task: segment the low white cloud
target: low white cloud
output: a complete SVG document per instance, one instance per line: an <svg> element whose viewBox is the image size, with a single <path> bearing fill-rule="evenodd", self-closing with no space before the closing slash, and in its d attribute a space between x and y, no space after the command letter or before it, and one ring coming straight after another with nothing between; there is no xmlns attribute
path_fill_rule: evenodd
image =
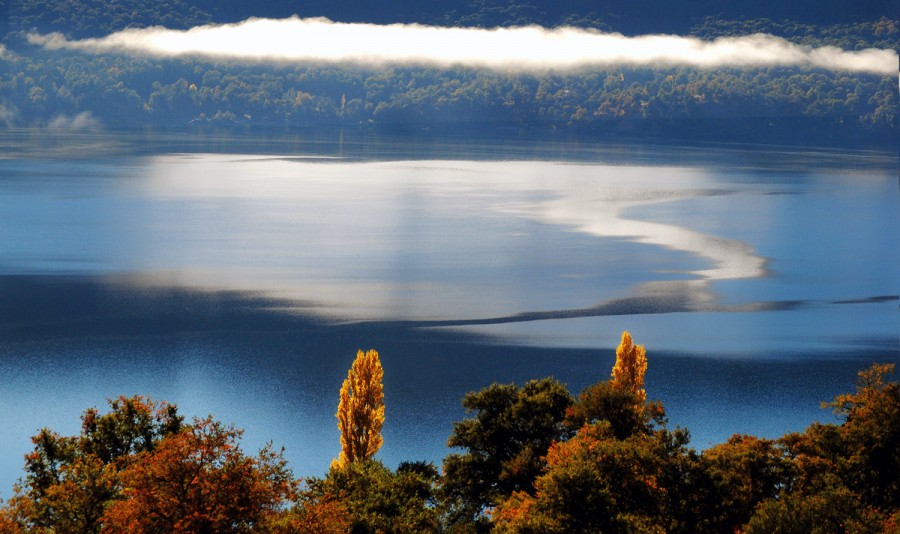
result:
<svg viewBox="0 0 900 534"><path fill-rule="evenodd" d="M89 111L85 111L72 116L60 115L53 118L48 124L48 128L55 129L77 130L92 129L100 128L101 124L99 120L92 115Z"/></svg>
<svg viewBox="0 0 900 534"><path fill-rule="evenodd" d="M897 74L898 56L897 51L874 49L847 51L834 47L813 48L794 44L776 36L760 34L704 41L696 38L670 35L624 36L620 34L568 27L547 29L535 26L491 29L432 27L413 24L382 25L332 22L321 18L302 19L294 17L286 19L250 19L236 24L199 26L188 30L172 30L159 27L126 30L101 38L71 41L60 34L30 34L29 42L50 49L68 49L94 53L119 53L165 57L196 56L251 61L346 63L363 65L404 64L444 66L459 65L494 69L559 70L611 65L654 66L692 66L700 68L776 66L808 66L828 69L887 74Z"/></svg>
<svg viewBox="0 0 900 534"><path fill-rule="evenodd" d="M2 103L0 103L0 125L7 127L13 125L17 116L17 113L14 108L8 107Z"/></svg>

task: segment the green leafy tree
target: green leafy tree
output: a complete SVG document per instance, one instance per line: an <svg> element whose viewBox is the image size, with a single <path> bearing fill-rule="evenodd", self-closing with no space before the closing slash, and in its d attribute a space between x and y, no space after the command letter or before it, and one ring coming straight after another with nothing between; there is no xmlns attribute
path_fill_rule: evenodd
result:
<svg viewBox="0 0 900 534"><path fill-rule="evenodd" d="M660 402L643 402L636 392L618 387L610 381L603 381L585 388L567 412L565 424L574 431L585 425L606 421L610 424L611 430L618 439L624 439L635 434L648 434L665 423L665 410Z"/></svg>
<svg viewBox="0 0 900 534"><path fill-rule="evenodd" d="M494 384L480 391L466 394L462 403L471 417L455 424L447 445L466 449L466 453L455 453L445 457L442 493L450 524L456 524L487 521L481 515L484 510L515 491L533 492L533 482L545 466L544 458L551 444L566 437L568 433L563 424L566 411L573 402L568 390L561 384L553 379L546 378L539 381L530 381L520 388L513 384Z"/></svg>
<svg viewBox="0 0 900 534"><path fill-rule="evenodd" d="M704 451L703 458L708 464L709 471L715 481L721 504L718 515L714 520L730 530L738 528L749 520L756 506L762 501L778 497L789 481L789 473L790 465L775 441L747 435L734 435L727 441Z"/></svg>
<svg viewBox="0 0 900 534"><path fill-rule="evenodd" d="M434 532L439 530L439 519L435 504L436 484L439 476L435 466L425 463L402 463L395 473L376 460L363 460L340 466L333 466L324 479L313 478L307 481L307 489L300 493L297 507L289 513L294 531L307 532L320 532L323 526L327 531L363 533L403 533Z"/></svg>
<svg viewBox="0 0 900 534"><path fill-rule="evenodd" d="M747 534L826 534L837 533L876 534L886 532L884 520L874 509L864 506L857 494L842 486L810 495L790 494L778 499L767 499L758 506L743 532Z"/></svg>

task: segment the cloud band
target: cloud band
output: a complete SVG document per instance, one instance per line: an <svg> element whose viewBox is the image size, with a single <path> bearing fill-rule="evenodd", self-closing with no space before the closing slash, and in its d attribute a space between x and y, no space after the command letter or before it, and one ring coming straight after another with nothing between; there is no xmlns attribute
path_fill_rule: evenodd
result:
<svg viewBox="0 0 900 534"><path fill-rule="evenodd" d="M797 45L776 36L761 34L704 41L696 38L668 35L627 36L571 27L548 29L535 26L491 29L434 27L411 24L382 25L332 22L326 19L293 17L286 19L250 19L236 24L199 26L188 30L172 30L159 27L124 30L102 38L72 41L59 34L30 34L29 42L53 50L66 49L94 53L116 53L162 57L197 56L229 60L278 62L307 62L368 65L418 65L444 67L457 65L480 68L537 71L561 70L619 65L656 67L665 66L691 66L696 68L798 66L889 75L898 72L898 53L892 50L873 49L846 51L836 47L815 48Z"/></svg>

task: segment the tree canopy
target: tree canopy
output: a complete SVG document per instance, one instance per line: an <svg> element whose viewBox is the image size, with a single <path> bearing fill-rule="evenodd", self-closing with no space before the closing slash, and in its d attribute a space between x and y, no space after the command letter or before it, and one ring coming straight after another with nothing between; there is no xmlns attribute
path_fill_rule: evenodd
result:
<svg viewBox="0 0 900 534"><path fill-rule="evenodd" d="M534 481L544 467L546 451L552 443L565 437L567 430L563 423L567 410L572 404L572 397L563 385L552 379L547 378L537 381L530 381L521 387L511 384L494 384L478 392L468 393L461 402L472 417L456 423L447 444L451 447L466 449L464 453L453 453L445 458L442 490L451 523L483 521L482 513L486 508L494 506L501 497L515 491L532 491Z"/></svg>
<svg viewBox="0 0 900 534"><path fill-rule="evenodd" d="M448 445L463 450L446 456L442 472L426 461L403 462L394 470L367 456L333 465L323 478L294 479L280 452L270 446L251 456L240 449L241 431L208 417L186 422L175 406L138 397L111 399L106 414L92 408L84 412L80 434L66 437L45 428L32 438L34 450L25 457L25 475L8 502L0 504L0 532L188 532L341 533L360 532L663 533L766 533L897 532L900 525L900 496L898 492L900 416L900 385L889 380L894 364L877 364L860 372L856 392L840 395L826 405L838 415L839 423L817 423L774 440L739 434L702 452L690 447L688 430L668 428L662 405L638 396L634 375L626 388L616 378L598 382L573 398L564 385L550 378L516 384L493 384L462 399L470 417L455 424ZM359 375L380 380L376 355L359 352ZM619 358L627 360L636 354L632 340L623 338Z"/></svg>
<svg viewBox="0 0 900 534"><path fill-rule="evenodd" d="M250 532L263 524L293 496L295 481L280 452L267 448L254 457L245 455L239 447L240 431L207 417L186 424L175 406L137 396L110 400L110 411L102 415L92 407L82 415L82 432L76 436L62 436L45 428L32 438L35 449L25 457L26 476L0 514L0 526L12 532Z"/></svg>

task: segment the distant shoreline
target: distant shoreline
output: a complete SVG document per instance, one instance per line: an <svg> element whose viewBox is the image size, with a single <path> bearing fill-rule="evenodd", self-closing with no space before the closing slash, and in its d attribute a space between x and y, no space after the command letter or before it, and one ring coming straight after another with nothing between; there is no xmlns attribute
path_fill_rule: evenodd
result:
<svg viewBox="0 0 900 534"><path fill-rule="evenodd" d="M560 148L559 159L593 161L604 151L616 148L648 150L654 147L687 149L686 154L699 154L707 149L763 152L818 151L823 161L845 153L871 152L869 163L885 171L897 168L896 137L893 132L877 136L855 136L852 127L837 133L817 129L814 122L795 120L803 127L793 127L791 121L781 120L771 124L763 119L752 121L719 119L699 120L684 119L654 126L634 121L623 121L605 128L566 129L551 124L522 126L491 123L466 125L433 124L377 125L215 125L211 124L118 126L85 128L11 127L0 131L0 159L26 156L53 157L54 149L92 142L97 151L85 156L94 157L108 153L112 158L120 152L158 154L162 153L229 152L249 150L254 153L287 155L299 153L332 157L344 151L371 150L375 159L385 158L385 151L399 151L398 156L410 159L428 159L431 153L447 153L447 146L458 151L463 158L495 159L497 145L516 144L524 160L535 159L529 149L541 151L540 157L552 157L552 149ZM740 126L748 123L758 126L742 132ZM679 124L684 135L674 135ZM502 159L511 159L505 151ZM79 156L70 152L65 157Z"/></svg>

